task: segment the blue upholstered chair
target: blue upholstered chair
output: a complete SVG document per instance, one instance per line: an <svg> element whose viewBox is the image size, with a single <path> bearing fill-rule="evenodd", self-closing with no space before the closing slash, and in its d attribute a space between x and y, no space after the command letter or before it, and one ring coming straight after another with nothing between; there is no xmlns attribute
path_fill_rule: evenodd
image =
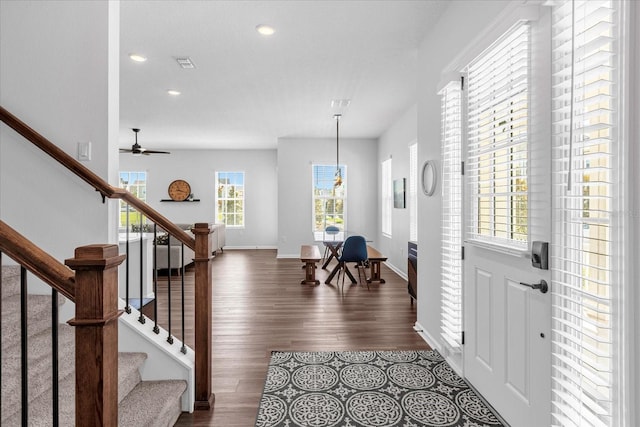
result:
<svg viewBox="0 0 640 427"><path fill-rule="evenodd" d="M342 288L344 285L344 276L346 273L346 263L355 262L358 270L358 278L361 283L361 276L360 269L362 269L362 276L364 276L366 283L366 277L365 264L368 258L366 241L363 236L350 236L345 240L340 258L339 257L340 268L343 274L342 281ZM367 281L367 287L369 290L369 285Z"/></svg>

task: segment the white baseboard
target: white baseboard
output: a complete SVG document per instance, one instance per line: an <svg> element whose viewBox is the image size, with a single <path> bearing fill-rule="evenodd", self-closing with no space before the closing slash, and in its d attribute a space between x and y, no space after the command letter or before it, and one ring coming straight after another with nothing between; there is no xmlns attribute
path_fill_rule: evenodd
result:
<svg viewBox="0 0 640 427"><path fill-rule="evenodd" d="M384 264L388 267L403 279L406 280L408 280L408 278L407 274L400 270L395 266L392 264L388 262L384 262Z"/></svg>
<svg viewBox="0 0 640 427"><path fill-rule="evenodd" d="M436 339L424 329L420 323L416 321L416 322L413 328L423 339L431 348L441 353L441 349L440 341Z"/></svg>
<svg viewBox="0 0 640 427"><path fill-rule="evenodd" d="M273 250L277 249L277 246L264 245L250 246L228 246L224 245L223 252L229 250L260 250L264 249Z"/></svg>

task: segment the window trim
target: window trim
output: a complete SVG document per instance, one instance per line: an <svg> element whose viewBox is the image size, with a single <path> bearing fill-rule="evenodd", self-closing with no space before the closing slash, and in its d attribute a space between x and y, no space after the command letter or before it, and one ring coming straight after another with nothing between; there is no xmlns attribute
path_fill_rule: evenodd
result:
<svg viewBox="0 0 640 427"><path fill-rule="evenodd" d="M393 173L392 158L389 158L381 162L381 232L384 237L392 238L393 214L393 178L392 171Z"/></svg>
<svg viewBox="0 0 640 427"><path fill-rule="evenodd" d="M246 211L247 213L246 204L246 172L239 170L220 170L215 172L215 186L214 209L214 215L216 223L219 216L218 203L220 199L218 195L219 179L219 174L223 173L226 174L241 173L242 175L242 211L242 225L232 225L226 224L226 220L224 223L226 228L235 229L242 229L246 227ZM222 200L239 200L239 198L222 198Z"/></svg>
<svg viewBox="0 0 640 427"><path fill-rule="evenodd" d="M316 241L322 240L324 235L324 230L316 230L315 221L315 204L316 200L315 189L315 167L326 167L334 169L336 168L336 164L322 163L312 163L311 168L311 231L313 234ZM343 219L342 228L343 232L347 229L348 189L348 184L347 165L342 163L339 165L341 172L342 182L342 186L344 189L342 197L319 197L324 200L333 199L342 199L343 211L342 215ZM332 224L325 224L325 227Z"/></svg>

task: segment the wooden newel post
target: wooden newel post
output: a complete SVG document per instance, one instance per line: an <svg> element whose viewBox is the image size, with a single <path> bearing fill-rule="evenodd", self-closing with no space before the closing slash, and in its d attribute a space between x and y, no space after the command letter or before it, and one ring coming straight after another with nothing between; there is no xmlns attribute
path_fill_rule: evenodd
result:
<svg viewBox="0 0 640 427"><path fill-rule="evenodd" d="M209 410L213 408L215 397L212 391L212 262L212 253L213 249L212 236L212 229L208 223L196 223L192 231L195 236L195 346L195 410Z"/></svg>
<svg viewBox="0 0 640 427"><path fill-rule="evenodd" d="M118 318L122 312L118 310L118 267L127 256L118 254L118 245L103 244L78 247L75 251L75 258L66 260L65 264L76 271L76 291L75 295L76 317L67 323L75 327L76 355L76 426L114 426L118 424Z"/></svg>

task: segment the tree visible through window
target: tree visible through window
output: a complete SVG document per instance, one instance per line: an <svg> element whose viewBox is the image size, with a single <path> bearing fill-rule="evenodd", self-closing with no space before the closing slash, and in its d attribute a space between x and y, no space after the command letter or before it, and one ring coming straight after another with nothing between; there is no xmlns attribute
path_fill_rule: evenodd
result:
<svg viewBox="0 0 640 427"><path fill-rule="evenodd" d="M244 220L244 202L245 182L244 172L216 172L216 221L224 224L228 227L242 227L245 225Z"/></svg>
<svg viewBox="0 0 640 427"><path fill-rule="evenodd" d="M141 200L146 202L146 196L147 174L145 171L121 171L119 174L119 186L128 191ZM129 209L129 224L140 224L140 213L131 208L127 203L120 199L120 208L119 221L120 227L127 227L127 209Z"/></svg>
<svg viewBox="0 0 640 427"><path fill-rule="evenodd" d="M313 165L312 169L313 189L314 223L313 230L314 234L318 240L322 240L322 233L327 226L337 226L340 230L344 231L346 226L345 221L346 189L347 184L346 173L346 165L340 165L340 170L342 178L342 184L336 187L334 185L334 178L336 170L336 165Z"/></svg>

